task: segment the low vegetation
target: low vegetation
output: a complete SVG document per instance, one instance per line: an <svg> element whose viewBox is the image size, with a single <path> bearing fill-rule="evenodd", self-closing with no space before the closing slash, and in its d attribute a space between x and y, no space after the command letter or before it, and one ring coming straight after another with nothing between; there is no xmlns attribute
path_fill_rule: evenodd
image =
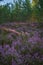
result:
<svg viewBox="0 0 43 65"><path fill-rule="evenodd" d="M19 1L15 0L17 1L14 0L14 3L12 4L0 5L0 65L43 65L43 0L33 0L31 4L30 1L31 0L17 0Z"/></svg>

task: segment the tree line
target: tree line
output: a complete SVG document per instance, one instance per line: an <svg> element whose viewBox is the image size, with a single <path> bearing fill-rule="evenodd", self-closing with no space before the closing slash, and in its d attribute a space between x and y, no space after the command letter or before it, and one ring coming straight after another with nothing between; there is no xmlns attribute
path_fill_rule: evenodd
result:
<svg viewBox="0 0 43 65"><path fill-rule="evenodd" d="M13 4L9 3L8 5L8 3L4 5L0 5L0 23L7 22L15 22L13 21L20 22L20 21L24 22L29 21L27 22L31 21L35 21L42 22L43 20L43 0L33 0L31 4L30 1L31 0L15 0L17 1L14 0L14 3Z"/></svg>

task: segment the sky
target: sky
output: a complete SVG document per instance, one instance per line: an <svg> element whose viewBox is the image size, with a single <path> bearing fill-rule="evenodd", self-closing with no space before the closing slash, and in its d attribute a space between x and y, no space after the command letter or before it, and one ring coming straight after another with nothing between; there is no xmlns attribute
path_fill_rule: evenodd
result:
<svg viewBox="0 0 43 65"><path fill-rule="evenodd" d="M13 3L13 0L2 0L4 1L0 1L0 5L2 5L8 3Z"/></svg>
<svg viewBox="0 0 43 65"><path fill-rule="evenodd" d="M0 1L0 5L2 5L8 3L13 3L13 0L2 0L4 1ZM31 1L33 0L29 0Z"/></svg>

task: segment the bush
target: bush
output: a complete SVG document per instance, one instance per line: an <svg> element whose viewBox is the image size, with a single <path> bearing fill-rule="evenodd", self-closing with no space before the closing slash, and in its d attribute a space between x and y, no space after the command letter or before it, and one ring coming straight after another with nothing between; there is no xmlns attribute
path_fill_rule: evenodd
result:
<svg viewBox="0 0 43 65"><path fill-rule="evenodd" d="M24 40L24 37L22 37L22 40L21 40L22 42L19 41L19 42L12 42L12 46L10 47L7 43L5 46L2 47L0 44L0 50L1 50L1 52L0 52L1 54L0 54L0 58L1 58L0 64L1 63L1 65L8 65L8 64L11 65L11 63L14 65L15 64L15 65L43 65L43 44L40 43L36 43L36 44L28 43L26 40ZM16 43L16 45L14 45ZM3 52L2 51L3 51ZM4 54L4 55L3 55ZM2 63L1 62L2 62Z"/></svg>

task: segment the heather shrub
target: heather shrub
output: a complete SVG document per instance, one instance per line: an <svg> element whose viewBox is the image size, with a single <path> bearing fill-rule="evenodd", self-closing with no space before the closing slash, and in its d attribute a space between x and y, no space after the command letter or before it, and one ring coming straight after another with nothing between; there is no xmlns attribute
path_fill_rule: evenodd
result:
<svg viewBox="0 0 43 65"><path fill-rule="evenodd" d="M43 65L43 38L42 34L43 32L38 30L37 28L37 31L32 29L31 28L31 32L29 29L29 32L25 32L21 31L21 35L17 36L16 34L12 33L8 33L2 32L0 35L0 65Z"/></svg>
<svg viewBox="0 0 43 65"><path fill-rule="evenodd" d="M43 49L42 51L43 47L40 43L38 45L38 43L35 45L29 44L31 43L26 43L26 45L24 44L25 45L22 44L21 46L17 45L16 50L18 52L19 56L17 57L19 57L17 61L19 61L18 64L21 65L19 64L23 65L21 64L26 65L42 65L43 63L43 51L42 53ZM21 61L21 62L20 63L20 61Z"/></svg>
<svg viewBox="0 0 43 65"><path fill-rule="evenodd" d="M0 53L1 62L0 60L1 65L3 64L4 65L9 65L7 64L11 65L15 65L13 64L18 65L43 65L43 44L39 43L34 44L30 43L26 40L26 36L24 36L20 35L22 36L20 40L17 42L12 42L12 46L11 47L7 44L4 46L2 47L0 44L0 50L3 50L0 52L1 54ZM21 39L22 42L20 42ZM16 45L13 45L14 44ZM2 53L2 51L3 51L3 52ZM3 56L3 54L4 54L4 55Z"/></svg>

